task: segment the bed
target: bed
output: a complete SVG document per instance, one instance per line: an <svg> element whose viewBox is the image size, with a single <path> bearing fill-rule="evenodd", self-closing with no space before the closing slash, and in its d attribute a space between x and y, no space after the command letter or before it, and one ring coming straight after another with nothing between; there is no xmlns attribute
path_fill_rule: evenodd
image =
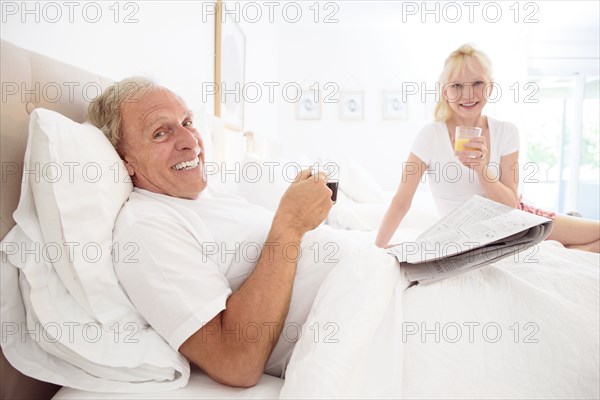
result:
<svg viewBox="0 0 600 400"><path fill-rule="evenodd" d="M299 337L284 380L265 374L256 386L246 389L226 387L213 381L199 370L192 368L182 387L168 391L146 390L142 393L86 391L73 379L71 387L60 387L27 377L10 366L6 359L36 377L36 362L24 366L23 356L2 344L2 398L98 399L103 398L322 398L326 397L455 398L594 398L600 397L599 354L599 264L597 255L562 248L551 243L544 243L532 254L511 258L480 270L431 285L419 285L408 288L401 272L384 252L373 249L374 228L384 211L390 194L378 193L359 167L346 160L346 170L352 184L340 184L341 198L323 230L315 234L315 240L327 240L333 232L349 251L340 255L345 267L332 269L320 288L304 326L312 334ZM87 103L77 90L74 99L64 96L57 102L11 95L2 104L1 126L3 175L1 195L2 239L15 224L13 215L20 198L22 165L27 141L29 117L33 110L43 108L56 111L76 122L83 122ZM101 87L108 85L109 80L2 41L2 90L55 82L92 82ZM261 160L262 155L246 154L245 137L225 132L213 120L212 147L218 161L240 160L245 163ZM419 193L418 204L394 240L410 240L436 219L428 193ZM284 190L284 183L263 182L251 187L222 187L264 207L273 207L272 196ZM8 310L3 296L2 311ZM3 272L9 268L3 261Z"/></svg>

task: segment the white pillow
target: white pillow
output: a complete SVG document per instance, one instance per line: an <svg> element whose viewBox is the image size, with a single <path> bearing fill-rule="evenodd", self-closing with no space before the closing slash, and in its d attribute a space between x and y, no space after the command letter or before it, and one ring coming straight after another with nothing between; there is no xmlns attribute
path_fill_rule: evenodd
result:
<svg viewBox="0 0 600 400"><path fill-rule="evenodd" d="M357 203L346 195L343 191L338 191L338 194L336 203L330 210L326 221L332 228L339 229L369 231L377 230L381 217L377 212L383 208L380 204L367 204L367 206L375 207L375 218L367 218L359 212L359 208L365 205Z"/></svg>
<svg viewBox="0 0 600 400"><path fill-rule="evenodd" d="M132 185L121 161L109 142L98 129L88 124L78 124L59 114L48 110L35 109L30 116L29 138L24 161L24 177L19 204L14 214L17 225L7 234L1 244L3 275L1 298L2 320L27 331L19 331L23 338L2 343L3 351L15 366L28 376L81 389L116 392L153 392L184 387L189 377L189 365L183 356L173 349L143 320L118 283L113 266L113 258L128 257L130 262L135 262L135 248L121 242L113 253L112 232L115 219L132 189ZM20 291L16 288L18 275Z"/></svg>
<svg viewBox="0 0 600 400"><path fill-rule="evenodd" d="M344 157L334 161L339 167L339 190L343 192L353 200L358 203L384 203L386 199L383 191L379 185L368 171L356 161L348 157Z"/></svg>
<svg viewBox="0 0 600 400"><path fill-rule="evenodd" d="M390 205L393 192L384 193L384 196L389 199L380 203L359 203L351 199L343 192L338 192L338 197L337 202L330 211L327 219L327 223L334 228L338 229L372 231L378 231L384 216ZM417 191L413 199L411 207L403 219L396 233L405 230L410 230L411 234L415 232L421 233L439 220L439 216L437 210L429 192ZM403 239L408 235L401 235Z"/></svg>
<svg viewBox="0 0 600 400"><path fill-rule="evenodd" d="M131 180L119 156L103 133L93 125L76 123L56 112L37 108L30 115L30 159L28 163L29 179L42 233L48 250L60 252L61 256L48 255L56 271L69 291L86 311L99 322L110 324L129 301L119 285L113 268L112 257L112 232L117 215L132 190ZM114 253L114 257L126 255Z"/></svg>
<svg viewBox="0 0 600 400"><path fill-rule="evenodd" d="M241 164L239 182L237 185L237 195L241 196L251 203L265 208L275 212L283 195L291 183L297 172L300 165L296 163L288 163L281 161L275 161L267 162L256 155L252 154L246 154ZM285 167L289 165L289 169Z"/></svg>

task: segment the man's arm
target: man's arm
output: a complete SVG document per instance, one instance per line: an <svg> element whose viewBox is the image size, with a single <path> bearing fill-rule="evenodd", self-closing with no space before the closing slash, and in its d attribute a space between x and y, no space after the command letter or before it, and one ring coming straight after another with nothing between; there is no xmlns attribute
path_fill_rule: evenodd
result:
<svg viewBox="0 0 600 400"><path fill-rule="evenodd" d="M306 232L313 229L323 221L332 205L331 192L326 186L322 176L310 177L310 171L303 171L283 196L275 216L267 239L256 267L253 272L239 289L229 297L226 308L184 342L179 349L183 355L217 381L232 386L250 387L256 384L262 375L267 361L280 336L289 307L297 263L297 254L302 236Z"/></svg>

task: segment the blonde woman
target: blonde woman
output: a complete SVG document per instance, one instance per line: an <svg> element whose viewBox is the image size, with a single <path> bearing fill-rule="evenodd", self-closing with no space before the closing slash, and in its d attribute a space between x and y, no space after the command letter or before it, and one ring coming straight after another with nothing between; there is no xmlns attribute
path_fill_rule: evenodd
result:
<svg viewBox="0 0 600 400"><path fill-rule="evenodd" d="M596 252L600 252L600 222L555 214L522 203L517 191L519 180L518 172L519 138L517 128L511 123L497 120L482 114L493 86L491 61L484 53L467 44L452 52L446 61L439 81L441 94L435 109L435 122L424 127L414 143L410 154L403 168L402 180L381 224L375 244L380 247L389 247L389 242L400 223L410 208L413 197L424 173L428 171L431 190L440 213L444 215L473 195L477 194L506 205L556 220L549 239L558 241L567 247ZM470 139L466 150L454 151L454 133L457 126L479 127L482 131L481 136Z"/></svg>

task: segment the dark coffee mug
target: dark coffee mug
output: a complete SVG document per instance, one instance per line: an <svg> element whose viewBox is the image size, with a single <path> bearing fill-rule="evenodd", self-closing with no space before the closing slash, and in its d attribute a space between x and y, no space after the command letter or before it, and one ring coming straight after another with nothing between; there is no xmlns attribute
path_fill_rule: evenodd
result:
<svg viewBox="0 0 600 400"><path fill-rule="evenodd" d="M326 182L327 187L332 191L331 201L332 200L335 205L337 199L338 183L340 182L336 181Z"/></svg>

